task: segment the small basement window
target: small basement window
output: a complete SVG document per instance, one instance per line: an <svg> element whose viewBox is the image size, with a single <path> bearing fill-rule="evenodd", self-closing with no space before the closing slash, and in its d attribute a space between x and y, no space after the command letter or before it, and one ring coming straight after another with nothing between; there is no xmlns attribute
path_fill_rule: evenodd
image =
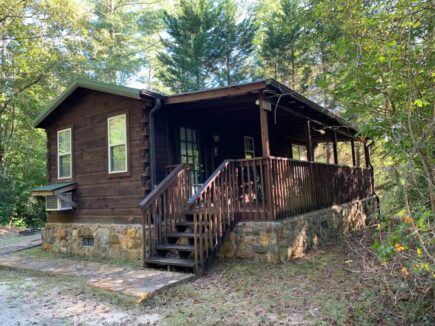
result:
<svg viewBox="0 0 435 326"><path fill-rule="evenodd" d="M83 237L82 241L83 245L83 246L88 247L93 247L94 245L94 238L92 237Z"/></svg>

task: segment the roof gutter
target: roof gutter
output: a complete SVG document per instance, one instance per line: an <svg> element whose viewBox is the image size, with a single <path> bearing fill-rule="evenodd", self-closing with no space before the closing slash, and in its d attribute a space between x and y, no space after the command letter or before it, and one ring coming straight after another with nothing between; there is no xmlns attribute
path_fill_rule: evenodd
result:
<svg viewBox="0 0 435 326"><path fill-rule="evenodd" d="M154 188L156 184L156 160L155 137L155 125L154 116L156 112L160 110L162 104L161 99L164 97L157 96L149 93L145 90L141 90L140 95L149 97L150 96L154 97L155 101L154 105L151 109L149 114L150 118L149 121L149 127L150 149L150 159L151 181L151 188Z"/></svg>

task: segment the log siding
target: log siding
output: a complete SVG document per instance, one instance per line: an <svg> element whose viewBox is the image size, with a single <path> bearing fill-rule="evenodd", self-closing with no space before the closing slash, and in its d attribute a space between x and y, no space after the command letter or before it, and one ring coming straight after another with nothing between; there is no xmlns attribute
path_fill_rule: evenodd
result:
<svg viewBox="0 0 435 326"><path fill-rule="evenodd" d="M138 203L149 190L149 136L146 131L148 127L148 113L153 104L152 100L138 100L95 91L85 90L73 95L61 104L52 119L52 123L47 127L48 169L49 183L55 183L60 181L57 177L57 131L66 128L72 128L72 141L73 175L70 181L79 183L74 195L74 200L77 204L78 209L71 212L48 212L48 222L124 223L140 223L142 215ZM127 132L128 172L124 173L109 174L108 166L107 118L125 113L127 117Z"/></svg>

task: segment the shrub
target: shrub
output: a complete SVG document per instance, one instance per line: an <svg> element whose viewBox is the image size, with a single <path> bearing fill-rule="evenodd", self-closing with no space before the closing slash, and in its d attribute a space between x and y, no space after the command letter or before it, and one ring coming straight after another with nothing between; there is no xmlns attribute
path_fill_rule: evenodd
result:
<svg viewBox="0 0 435 326"><path fill-rule="evenodd" d="M413 214L402 211L391 217L380 215L374 227L371 249L375 256L380 267L376 276L385 293L405 321L429 323L434 306L434 282L435 278L434 239L433 213L427 210L421 210Z"/></svg>

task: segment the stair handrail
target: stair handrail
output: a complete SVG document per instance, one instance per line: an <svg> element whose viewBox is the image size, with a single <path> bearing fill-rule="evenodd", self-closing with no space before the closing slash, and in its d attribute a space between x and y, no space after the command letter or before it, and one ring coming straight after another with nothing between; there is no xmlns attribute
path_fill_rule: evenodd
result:
<svg viewBox="0 0 435 326"><path fill-rule="evenodd" d="M223 243L225 239L236 223L236 210L234 205L237 201L236 170L232 160L224 160L196 193L188 200L188 206L193 216L194 249L195 269L197 274L203 273L216 255Z"/></svg>
<svg viewBox="0 0 435 326"><path fill-rule="evenodd" d="M190 172L192 168L190 164L181 163L176 166L147 196L140 201L139 205L142 209L143 221L143 251L144 261L152 256L155 250L155 246L161 244L164 240L167 233L174 229L175 223L181 221L187 211L186 202L190 196L192 191L191 182L192 181Z"/></svg>
<svg viewBox="0 0 435 326"><path fill-rule="evenodd" d="M180 163L146 196L140 201L139 206L143 209L147 209L152 202L159 196L176 180L176 176L177 176L185 169L190 169L191 165L184 163Z"/></svg>
<svg viewBox="0 0 435 326"><path fill-rule="evenodd" d="M207 179L203 184L189 199L187 203L188 207L192 207L206 190L209 188L216 179L229 164L233 160L227 159L221 163L218 167Z"/></svg>

